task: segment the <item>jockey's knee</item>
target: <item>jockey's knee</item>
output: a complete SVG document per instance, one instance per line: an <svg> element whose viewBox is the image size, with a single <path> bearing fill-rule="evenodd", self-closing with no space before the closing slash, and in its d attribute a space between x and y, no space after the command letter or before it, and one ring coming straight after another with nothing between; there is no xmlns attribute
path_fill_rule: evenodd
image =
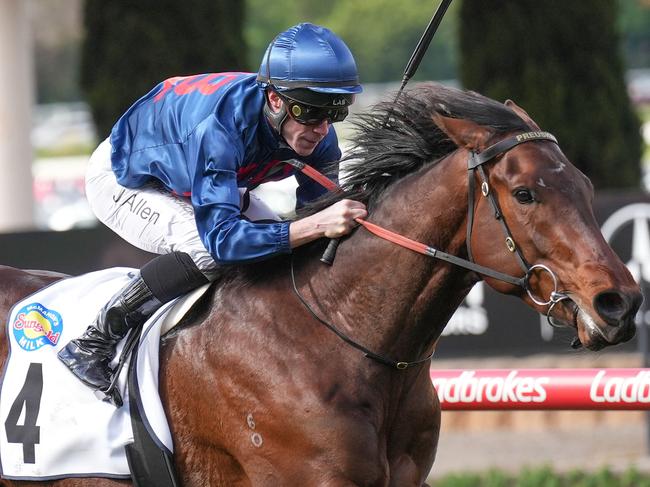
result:
<svg viewBox="0 0 650 487"><path fill-rule="evenodd" d="M197 265L188 253L177 251L161 255L148 262L141 270L141 276L152 292L162 303L167 302L191 291L211 281Z"/></svg>

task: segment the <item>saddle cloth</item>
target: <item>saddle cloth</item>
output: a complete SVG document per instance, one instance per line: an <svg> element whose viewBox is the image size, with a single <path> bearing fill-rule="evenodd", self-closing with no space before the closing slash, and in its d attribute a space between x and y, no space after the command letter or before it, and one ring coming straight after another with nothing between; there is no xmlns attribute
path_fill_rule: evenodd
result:
<svg viewBox="0 0 650 487"><path fill-rule="evenodd" d="M62 280L20 301L12 308L6 328L9 345L9 353L0 388L0 429L6 429L0 435L0 474L6 479L43 480L70 477L95 477L126 478L130 477L124 446L133 442L126 382L127 365L122 369L119 385L125 405L119 409L96 398L92 390L81 383L57 358L56 353L71 340L81 335L107 301L129 281L136 271L128 268L113 268ZM164 306L145 324L141 333L136 365L137 379L144 409L141 413L155 443L169 452L173 452L173 443L158 391L158 353L160 336L172 323L177 322L206 289L209 285Z"/></svg>

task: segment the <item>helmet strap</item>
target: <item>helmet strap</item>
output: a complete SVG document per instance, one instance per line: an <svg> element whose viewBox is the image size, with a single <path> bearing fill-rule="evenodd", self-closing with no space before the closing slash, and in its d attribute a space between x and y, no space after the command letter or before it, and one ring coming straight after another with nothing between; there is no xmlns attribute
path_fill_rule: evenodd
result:
<svg viewBox="0 0 650 487"><path fill-rule="evenodd" d="M276 112L270 107L270 102L268 99L268 95L265 94L265 102L264 106L263 111L267 119L274 130L282 137L282 128L287 119L289 115L287 109L286 105L283 101L280 111Z"/></svg>

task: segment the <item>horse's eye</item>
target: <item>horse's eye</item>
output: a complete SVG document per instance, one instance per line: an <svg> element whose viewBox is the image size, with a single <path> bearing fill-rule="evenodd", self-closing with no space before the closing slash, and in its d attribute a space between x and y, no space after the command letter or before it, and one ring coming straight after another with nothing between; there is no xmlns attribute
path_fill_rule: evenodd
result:
<svg viewBox="0 0 650 487"><path fill-rule="evenodd" d="M520 204L527 204L534 203L535 199L532 193L529 189L525 188L517 188L513 193L514 196Z"/></svg>

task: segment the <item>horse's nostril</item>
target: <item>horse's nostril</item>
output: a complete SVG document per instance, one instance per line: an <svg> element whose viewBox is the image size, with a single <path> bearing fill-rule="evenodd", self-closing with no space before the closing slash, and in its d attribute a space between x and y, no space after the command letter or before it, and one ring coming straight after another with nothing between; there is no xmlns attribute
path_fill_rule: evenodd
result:
<svg viewBox="0 0 650 487"><path fill-rule="evenodd" d="M608 291L598 294L594 299L594 308L607 323L613 326L617 326L633 311L629 301L623 294L617 291Z"/></svg>

